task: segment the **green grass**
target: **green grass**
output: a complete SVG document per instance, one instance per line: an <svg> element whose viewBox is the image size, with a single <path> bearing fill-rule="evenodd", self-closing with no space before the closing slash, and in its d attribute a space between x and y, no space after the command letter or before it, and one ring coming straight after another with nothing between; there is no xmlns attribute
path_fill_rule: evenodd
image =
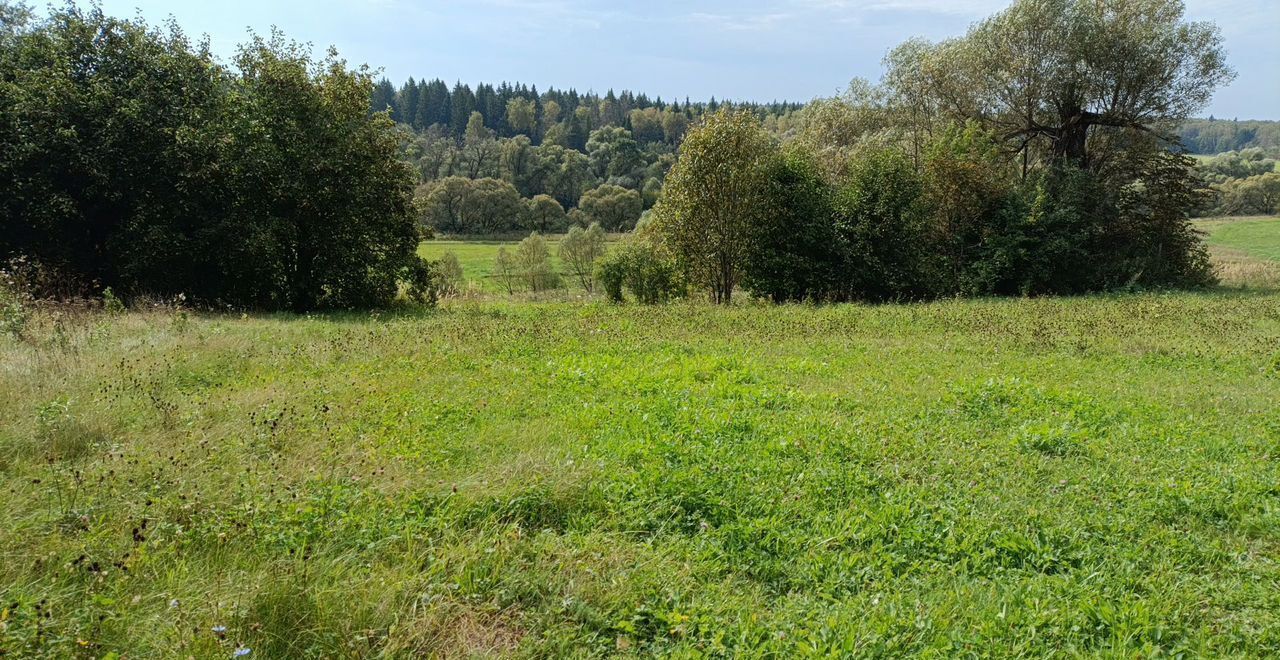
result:
<svg viewBox="0 0 1280 660"><path fill-rule="evenodd" d="M1241 251L1259 259L1280 263L1280 217L1250 217L1246 218L1231 218L1202 221L1201 225L1207 232L1209 244Z"/></svg>
<svg viewBox="0 0 1280 660"><path fill-rule="evenodd" d="M1195 221L1197 227L1203 231L1220 280L1225 287L1280 290L1280 218L1270 217L1234 217Z"/></svg>
<svg viewBox="0 0 1280 660"><path fill-rule="evenodd" d="M515 250L520 241L446 240L432 240L421 243L418 252L422 257L433 260L441 257L447 252L452 252L458 259L468 284L468 292L494 294L507 292L504 286L494 275L494 265L499 248L504 247L511 251ZM576 278L560 260L558 254L560 235L547 235L546 239L551 256L553 267L562 275L566 288L582 290ZM617 240L618 236L610 236L610 243Z"/></svg>
<svg viewBox="0 0 1280 660"><path fill-rule="evenodd" d="M242 643L257 657L584 656L930 655L1276 656L1280 642L1280 292L1216 292L1024 300L985 300L894 306L613 306L605 304L452 300L436 311L322 316L208 316L158 311L42 318L28 340L0 345L0 649L12 657L227 657Z"/></svg>

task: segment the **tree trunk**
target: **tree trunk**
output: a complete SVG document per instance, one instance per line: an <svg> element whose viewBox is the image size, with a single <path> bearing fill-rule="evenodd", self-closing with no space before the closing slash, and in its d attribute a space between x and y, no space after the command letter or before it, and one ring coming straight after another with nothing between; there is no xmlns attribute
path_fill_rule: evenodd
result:
<svg viewBox="0 0 1280 660"><path fill-rule="evenodd" d="M1080 110L1072 110L1061 113L1061 124L1057 131L1053 144L1053 156L1055 162L1072 164L1081 168L1088 168L1087 141L1089 130L1093 123L1090 113Z"/></svg>

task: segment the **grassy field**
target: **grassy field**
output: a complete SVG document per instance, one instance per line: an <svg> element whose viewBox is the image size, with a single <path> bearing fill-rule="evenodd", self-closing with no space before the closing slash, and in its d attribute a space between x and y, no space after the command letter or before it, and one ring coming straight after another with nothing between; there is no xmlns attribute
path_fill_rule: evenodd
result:
<svg viewBox="0 0 1280 660"><path fill-rule="evenodd" d="M1218 269L1220 279L1225 286L1273 289L1280 289L1280 217L1243 217L1200 220L1195 224L1206 233L1206 240Z"/></svg>
<svg viewBox="0 0 1280 660"><path fill-rule="evenodd" d="M42 314L26 340L0 342L0 649L11 657L226 658L243 646L255 657L586 656L1047 655L1275 657L1280 650L1280 295L1271 289L1060 299L950 301L902 306L615 306L597 302L446 301L438 310L298 317L205 315L162 309L122 314ZM458 246L459 258L479 269L491 247Z"/></svg>
<svg viewBox="0 0 1280 660"><path fill-rule="evenodd" d="M505 247L510 251L514 251L520 241L481 241L433 240L423 242L419 248L419 254L425 258L433 260L441 257L447 252L453 253L458 259L467 282L466 294L487 294L506 293L505 287L493 274L498 248ZM560 235L548 235L546 237L553 265L562 275L566 287L572 289L581 289L574 276L570 273L558 257ZM616 241L618 236L612 236L610 242Z"/></svg>

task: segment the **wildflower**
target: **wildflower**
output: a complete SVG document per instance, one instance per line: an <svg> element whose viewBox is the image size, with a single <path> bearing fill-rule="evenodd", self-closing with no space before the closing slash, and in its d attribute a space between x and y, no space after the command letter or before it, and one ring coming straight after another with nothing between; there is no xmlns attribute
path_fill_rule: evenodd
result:
<svg viewBox="0 0 1280 660"><path fill-rule="evenodd" d="M235 658L243 657L249 655L251 652L251 648L247 647L239 647L233 651L232 657Z"/></svg>
<svg viewBox="0 0 1280 660"><path fill-rule="evenodd" d="M216 625L211 628L212 632L220 638L224 637L227 630L226 626L220 625Z"/></svg>
<svg viewBox="0 0 1280 660"><path fill-rule="evenodd" d="M175 609L179 608L180 604L179 599L175 598L169 601L169 606L171 609Z"/></svg>

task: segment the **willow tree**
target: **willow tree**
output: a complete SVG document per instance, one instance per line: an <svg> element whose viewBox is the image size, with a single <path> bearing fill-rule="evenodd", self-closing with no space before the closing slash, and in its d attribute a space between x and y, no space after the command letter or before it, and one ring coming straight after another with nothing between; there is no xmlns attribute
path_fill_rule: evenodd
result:
<svg viewBox="0 0 1280 660"><path fill-rule="evenodd" d="M715 303L729 303L747 257L752 228L761 214L768 212L765 169L771 150L771 143L756 118L748 113L723 110L708 116L685 136L676 163L667 177L655 213L656 230L664 243L679 259L692 283L706 288Z"/></svg>
<svg viewBox="0 0 1280 660"><path fill-rule="evenodd" d="M1205 107L1217 88L1235 76L1226 64L1221 35L1213 24L1185 21L1182 0L1018 0L1007 9L973 26L966 36L927 47L913 41L889 55L886 82L901 107L915 113L929 111L946 120L978 120L1013 145L1026 162L1037 155L1095 170L1106 153L1105 144L1128 139L1125 134L1148 134L1172 142L1176 125Z"/></svg>

